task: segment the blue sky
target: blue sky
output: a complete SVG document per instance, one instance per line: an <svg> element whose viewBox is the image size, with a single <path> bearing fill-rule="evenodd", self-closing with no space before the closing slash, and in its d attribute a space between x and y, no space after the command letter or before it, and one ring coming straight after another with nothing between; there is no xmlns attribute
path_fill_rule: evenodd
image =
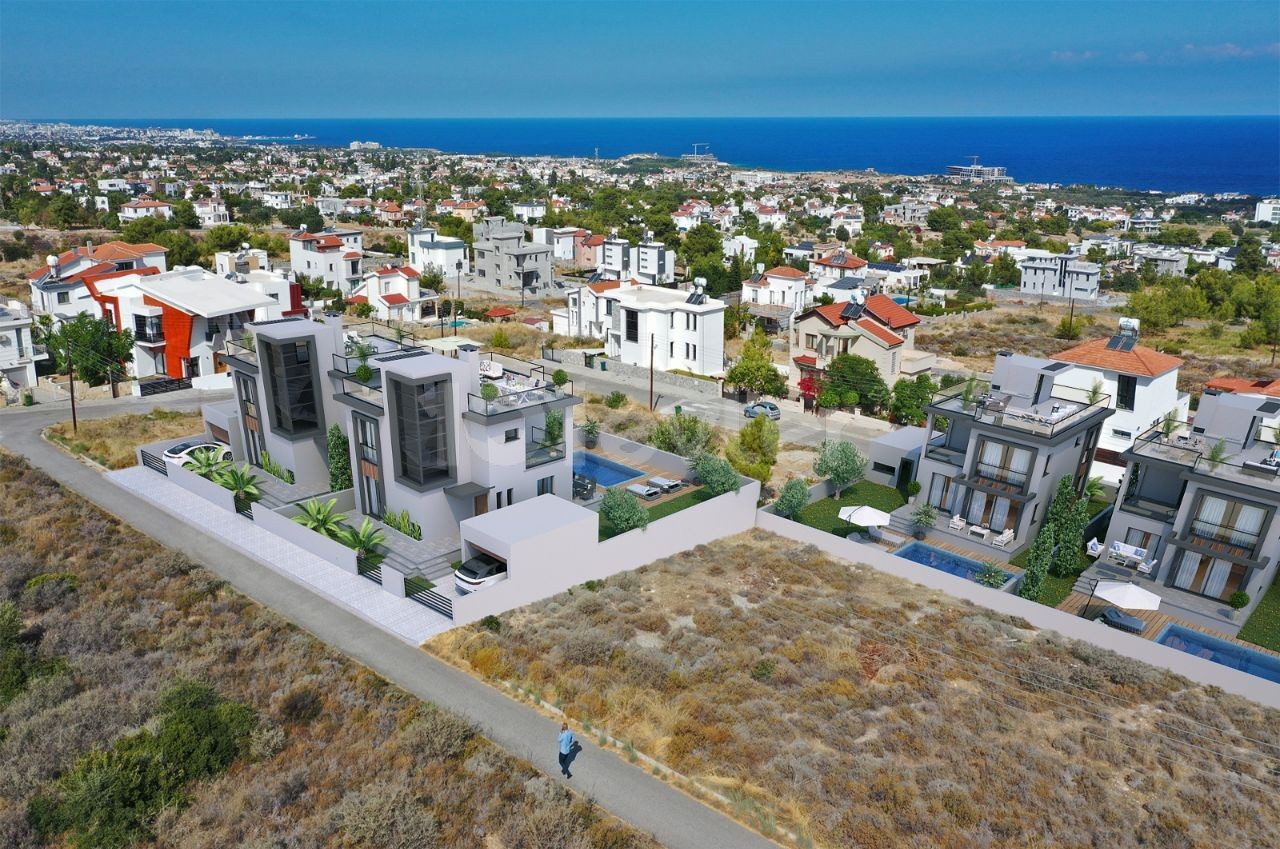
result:
<svg viewBox="0 0 1280 849"><path fill-rule="evenodd" d="M151 2L57 2L53 0L0 0L0 118L666 116L875 115L1084 115L1275 114L1280 110L1280 17L1275 0L1103 2L750 2L430 2L223 0Z"/></svg>

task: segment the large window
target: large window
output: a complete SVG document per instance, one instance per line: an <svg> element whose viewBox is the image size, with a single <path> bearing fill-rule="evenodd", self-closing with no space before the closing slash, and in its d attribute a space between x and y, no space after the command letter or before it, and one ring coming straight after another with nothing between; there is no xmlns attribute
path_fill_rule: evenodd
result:
<svg viewBox="0 0 1280 849"><path fill-rule="evenodd" d="M309 341L279 343L258 340L266 368L266 383L270 389L272 429L287 435L296 436L310 433L320 428L320 416L316 388L316 379Z"/></svg>
<svg viewBox="0 0 1280 849"><path fill-rule="evenodd" d="M1117 409L1123 411L1133 411L1135 407L1137 380L1136 376L1120 374L1118 378L1117 395Z"/></svg>
<svg viewBox="0 0 1280 849"><path fill-rule="evenodd" d="M248 458L253 465L260 465L262 449L256 384L251 376L243 374L236 374L236 392L241 411Z"/></svg>
<svg viewBox="0 0 1280 849"><path fill-rule="evenodd" d="M953 481L951 477L935 473L932 479L927 503L944 512L949 513L954 511L953 501L954 497L953 488Z"/></svg>
<svg viewBox="0 0 1280 849"><path fill-rule="evenodd" d="M357 414L353 414L353 428L356 446L357 463L356 468L356 481L365 513L380 518L384 515L384 495L381 478L378 426L376 420Z"/></svg>
<svg viewBox="0 0 1280 849"><path fill-rule="evenodd" d="M398 452L397 469L398 478L418 488L425 488L451 480L451 465L449 419L449 379L441 379L422 383L406 383L395 380L390 381L395 405L396 443Z"/></svg>
<svg viewBox="0 0 1280 849"><path fill-rule="evenodd" d="M1021 488L1026 483L1032 460L1032 453L1029 449L1018 448L991 440L981 440L979 448L979 454L975 469L977 475L986 479L1010 484Z"/></svg>
<svg viewBox="0 0 1280 849"><path fill-rule="evenodd" d="M1191 532L1194 536L1231 545L1252 553L1258 544L1267 512L1261 507L1228 500L1217 496L1206 495L1201 500L1190 527Z"/></svg>
<svg viewBox="0 0 1280 849"><path fill-rule="evenodd" d="M625 324L625 340L631 342L639 342L638 319L638 311L630 309L624 310Z"/></svg>

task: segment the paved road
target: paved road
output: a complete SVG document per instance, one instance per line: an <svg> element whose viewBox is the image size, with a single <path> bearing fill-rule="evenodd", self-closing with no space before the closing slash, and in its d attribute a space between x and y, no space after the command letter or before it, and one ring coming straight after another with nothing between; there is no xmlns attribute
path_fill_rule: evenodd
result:
<svg viewBox="0 0 1280 849"><path fill-rule="evenodd" d="M243 593L274 610L315 636L415 695L473 719L490 740L530 762L548 776L560 780L555 750L558 724L525 705L373 627L362 620L211 537L189 528L175 537L172 518L105 480L100 474L40 439L39 429L68 417L66 408L42 407L0 411L0 445L25 457L59 481L136 528L208 567ZM778 849L776 845L586 739L568 784L619 817L674 849ZM83 419L144 410L154 406L189 407L226 393L182 393L182 397L95 402L82 408Z"/></svg>

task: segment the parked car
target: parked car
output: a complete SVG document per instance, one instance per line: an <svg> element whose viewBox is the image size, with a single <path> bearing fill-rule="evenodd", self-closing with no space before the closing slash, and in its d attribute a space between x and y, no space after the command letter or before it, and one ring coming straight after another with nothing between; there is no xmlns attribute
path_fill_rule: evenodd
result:
<svg viewBox="0 0 1280 849"><path fill-rule="evenodd" d="M455 572L455 587L459 593L466 594L482 587L490 585L506 578L508 564L486 553L480 552L461 565Z"/></svg>
<svg viewBox="0 0 1280 849"><path fill-rule="evenodd" d="M770 419L776 421L780 419L780 410L778 406L772 402L760 401L755 403L747 405L744 409L744 415L748 418L754 418L758 416L763 415Z"/></svg>
<svg viewBox="0 0 1280 849"><path fill-rule="evenodd" d="M1113 628L1135 634L1141 634L1147 625L1142 619L1125 613L1115 607L1109 607L1098 617L1098 621Z"/></svg>
<svg viewBox="0 0 1280 849"><path fill-rule="evenodd" d="M231 448L225 444L212 441L205 438L196 438L177 443L164 451L164 457L167 462L182 466L190 460L192 453L207 449L215 449L218 453L216 457L220 460L230 462L233 458Z"/></svg>

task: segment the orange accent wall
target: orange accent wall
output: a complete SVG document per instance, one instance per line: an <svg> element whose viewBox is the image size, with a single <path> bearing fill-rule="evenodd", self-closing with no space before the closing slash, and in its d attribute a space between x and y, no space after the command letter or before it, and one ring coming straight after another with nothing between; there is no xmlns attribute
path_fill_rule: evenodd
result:
<svg viewBox="0 0 1280 849"><path fill-rule="evenodd" d="M170 305L155 299L148 295L144 295L144 304L162 309L162 327L165 339L165 356L166 372L170 378L183 378L182 362L190 356L190 342L193 325L192 316Z"/></svg>

